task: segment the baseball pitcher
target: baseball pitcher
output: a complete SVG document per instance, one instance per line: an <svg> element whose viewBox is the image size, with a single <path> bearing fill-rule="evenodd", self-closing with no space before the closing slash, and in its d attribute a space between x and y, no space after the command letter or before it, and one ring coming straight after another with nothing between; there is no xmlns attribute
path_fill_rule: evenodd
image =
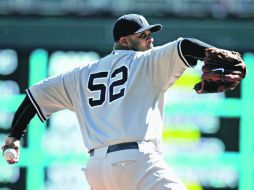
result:
<svg viewBox="0 0 254 190"><path fill-rule="evenodd" d="M150 25L143 16L135 14L128 14L117 19L113 26L114 47L111 53L91 64L76 68L60 75L48 78L26 89L26 96L15 114L10 132L2 149L6 149L12 147L19 151L17 144L26 131L29 121L37 114L43 123L55 112L65 109L69 109L76 113L82 133L84 144L89 151L90 158L84 171L87 180L93 190L187 190L185 186L163 159L161 147L162 139L164 93L168 90L187 68L195 67L197 60L204 60L202 81L193 87L199 93L206 93L221 92L234 89L244 77L246 72L246 66L238 53L219 49L195 39L187 38L181 38L154 48L152 34L162 29L160 24ZM16 163L18 159L8 160L9 163Z"/></svg>

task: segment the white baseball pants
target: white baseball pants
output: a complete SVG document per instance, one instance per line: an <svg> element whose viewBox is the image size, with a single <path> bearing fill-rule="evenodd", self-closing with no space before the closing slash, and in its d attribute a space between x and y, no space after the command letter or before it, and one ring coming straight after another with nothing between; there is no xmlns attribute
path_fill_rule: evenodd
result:
<svg viewBox="0 0 254 190"><path fill-rule="evenodd" d="M131 149L123 150L107 153L108 147L98 148L100 149L95 149L94 154L90 159L87 164L87 168L84 170L86 178L92 190L187 190L187 189L174 173L167 165L163 159L161 154L155 151L154 145L147 143L139 143L139 149Z"/></svg>

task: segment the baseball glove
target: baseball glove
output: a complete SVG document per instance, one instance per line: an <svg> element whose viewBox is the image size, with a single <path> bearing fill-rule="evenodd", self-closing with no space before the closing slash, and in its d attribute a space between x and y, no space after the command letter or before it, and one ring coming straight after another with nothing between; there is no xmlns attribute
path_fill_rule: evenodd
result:
<svg viewBox="0 0 254 190"><path fill-rule="evenodd" d="M201 78L202 78L201 82L197 83L194 87L197 93L201 94L202 93L213 93L222 92L235 89L236 87L245 76L246 74L246 66L239 53L237 52L224 50L216 48L206 48L205 53L204 64L202 68L203 73Z"/></svg>

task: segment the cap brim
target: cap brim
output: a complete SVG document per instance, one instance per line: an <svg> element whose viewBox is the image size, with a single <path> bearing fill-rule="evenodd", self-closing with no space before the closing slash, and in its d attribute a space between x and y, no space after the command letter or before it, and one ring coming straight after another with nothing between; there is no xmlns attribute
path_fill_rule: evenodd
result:
<svg viewBox="0 0 254 190"><path fill-rule="evenodd" d="M138 30L133 34L135 34L143 32L147 30L150 30L152 32L156 32L160 30L161 30L162 26L161 24L156 24L154 25L150 25L142 28Z"/></svg>

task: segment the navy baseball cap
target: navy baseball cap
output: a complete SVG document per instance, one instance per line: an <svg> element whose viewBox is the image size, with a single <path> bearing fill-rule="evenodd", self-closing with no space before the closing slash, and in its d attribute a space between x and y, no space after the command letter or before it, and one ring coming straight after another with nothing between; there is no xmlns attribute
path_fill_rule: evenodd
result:
<svg viewBox="0 0 254 190"><path fill-rule="evenodd" d="M117 41L122 37L124 36L136 34L144 31L149 30L152 32L156 32L160 30L162 27L162 25L161 24L149 25L149 24L145 18L141 15L135 14L127 14L129 15L124 15L117 19L114 25L113 32L114 41L116 42Z"/></svg>

